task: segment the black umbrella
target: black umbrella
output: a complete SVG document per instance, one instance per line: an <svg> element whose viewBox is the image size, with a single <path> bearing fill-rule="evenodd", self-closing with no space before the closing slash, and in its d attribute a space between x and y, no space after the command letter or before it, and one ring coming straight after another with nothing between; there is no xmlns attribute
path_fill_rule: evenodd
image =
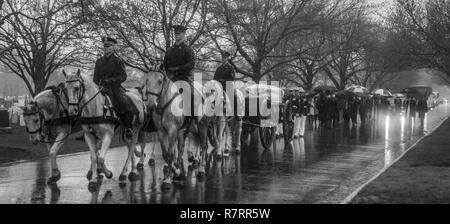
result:
<svg viewBox="0 0 450 224"><path fill-rule="evenodd" d="M334 87L330 86L319 86L313 89L314 92L334 92L338 90Z"/></svg>
<svg viewBox="0 0 450 224"><path fill-rule="evenodd" d="M340 91L334 94L338 97L351 97L356 96L356 94L352 92L345 90L341 91Z"/></svg>

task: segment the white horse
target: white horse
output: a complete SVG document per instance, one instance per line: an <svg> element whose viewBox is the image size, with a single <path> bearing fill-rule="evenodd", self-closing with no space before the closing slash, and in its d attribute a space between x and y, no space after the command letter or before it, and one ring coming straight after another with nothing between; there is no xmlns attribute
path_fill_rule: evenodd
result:
<svg viewBox="0 0 450 224"><path fill-rule="evenodd" d="M66 86L69 102L69 115L81 116L80 120L87 119L93 119L98 121L81 122L86 142L90 148L91 158L91 170L93 174L88 186L89 190L96 191L97 187L96 180L98 176L97 169L97 163L102 168L104 173L107 178L112 178L112 172L108 170L105 164L105 159L115 132L115 126L114 122L102 119L104 115L103 110L107 97L102 94L98 86L86 77L82 76L79 69L75 75L68 75L64 72L66 79ZM139 116L134 118L132 130L136 133L132 139L128 139L124 138L128 149L128 155L119 178L120 183L124 184L127 178L126 175L130 161L131 159L131 171L128 176L129 181L133 181L137 178L134 154L137 142L138 135L143 125L146 112L146 107L140 96L127 91L127 95L132 100L139 112ZM96 136L99 139L101 147L98 157L96 151L98 152Z"/></svg>
<svg viewBox="0 0 450 224"><path fill-rule="evenodd" d="M230 148L228 144L229 133L231 133L232 141L232 148L236 153L240 152L240 138L242 127L242 118L245 108L244 109L245 103L244 95L240 90L235 90L235 94L226 94L221 84L218 81L212 80L204 84L206 101L212 101L205 104L214 106L211 108L204 108L207 110L213 110L214 120L210 125L211 133L207 134L216 136L212 140L210 136L210 142L216 149L216 155L219 160L223 156L228 157L230 153ZM234 100L230 100L232 96Z"/></svg>
<svg viewBox="0 0 450 224"><path fill-rule="evenodd" d="M158 131L158 136L162 151L164 160L166 163L163 169L164 175L163 183L160 187L164 190L168 190L172 188L172 184L174 179L178 182L184 181L185 173L183 158L185 142L188 132L194 133L194 138L190 139L197 145L200 145L199 165L197 178L202 181L206 175L206 158L208 146L207 135L208 121L201 115L198 116L196 121L188 123L185 116L183 105L183 96L179 91L180 86L176 85L165 75L161 73L152 72L146 74L143 95L148 98L147 102L152 111L152 118ZM203 87L197 86L200 90L192 90L188 86L184 86L184 92L186 97L190 97L190 92L187 90L195 91L201 97L203 93ZM192 105L201 106L202 102L194 102Z"/></svg>
<svg viewBox="0 0 450 224"><path fill-rule="evenodd" d="M30 141L34 144L45 143L49 151L51 167L51 176L46 183L51 184L55 184L62 177L56 161L56 157L60 149L69 135L70 135L72 130L71 119L64 111L68 109L67 99L63 94L64 90L62 86L59 86L52 89L47 89L39 93L29 104L22 108L27 132L28 132ZM52 121L54 123L48 123Z"/></svg>

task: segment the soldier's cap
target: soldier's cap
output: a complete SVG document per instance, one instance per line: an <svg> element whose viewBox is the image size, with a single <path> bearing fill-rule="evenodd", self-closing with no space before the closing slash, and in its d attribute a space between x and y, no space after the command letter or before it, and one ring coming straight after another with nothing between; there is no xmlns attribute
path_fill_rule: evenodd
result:
<svg viewBox="0 0 450 224"><path fill-rule="evenodd" d="M102 37L102 41L104 45L108 45L109 46L117 44L117 40L113 38L109 37Z"/></svg>
<svg viewBox="0 0 450 224"><path fill-rule="evenodd" d="M222 57L227 58L231 56L231 53L226 51L221 51L221 53Z"/></svg>
<svg viewBox="0 0 450 224"><path fill-rule="evenodd" d="M188 29L184 26L180 25L173 25L172 27L176 33L179 32L184 32Z"/></svg>

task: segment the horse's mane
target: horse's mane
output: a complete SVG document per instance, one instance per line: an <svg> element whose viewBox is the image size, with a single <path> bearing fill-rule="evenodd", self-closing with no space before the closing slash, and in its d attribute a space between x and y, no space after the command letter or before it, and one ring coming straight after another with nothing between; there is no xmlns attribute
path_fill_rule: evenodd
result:
<svg viewBox="0 0 450 224"><path fill-rule="evenodd" d="M90 86L95 87L96 91L97 90L99 89L97 84L95 84L90 76L83 74L81 74L81 76L85 84L88 84Z"/></svg>
<svg viewBox="0 0 450 224"><path fill-rule="evenodd" d="M58 110L57 105L56 105L54 100L55 100L52 90L48 89L46 89L34 97L33 101L37 102L38 106L46 111L50 113L53 113L57 111Z"/></svg>

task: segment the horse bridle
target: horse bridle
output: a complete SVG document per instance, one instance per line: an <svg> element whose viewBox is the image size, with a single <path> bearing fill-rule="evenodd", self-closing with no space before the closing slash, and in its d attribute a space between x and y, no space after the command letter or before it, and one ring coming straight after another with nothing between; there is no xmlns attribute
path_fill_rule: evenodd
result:
<svg viewBox="0 0 450 224"><path fill-rule="evenodd" d="M80 77L80 78L73 80L66 81L66 83L72 83L79 82L80 84L81 92L79 92L77 102L70 102L69 100L68 105L71 106L76 106L78 110L78 112L77 117L81 116L82 112L86 106L102 92L102 86L99 86L99 89L97 93L84 104L81 107L80 104L82 100L85 96L86 89L84 84L84 80Z"/></svg>
<svg viewBox="0 0 450 224"><path fill-rule="evenodd" d="M39 127L37 130L31 131L29 129L27 125L25 125L26 127L26 131L29 135L30 134L42 133L43 127L45 120L44 114L43 114L42 110L38 107L37 102L33 102L29 104L33 104L33 105L36 109L30 112L26 112L26 111L22 114L25 116L30 116L38 114L39 116Z"/></svg>
<svg viewBox="0 0 450 224"><path fill-rule="evenodd" d="M163 94L169 90L169 87L165 87L169 82L169 78L165 75L163 75L163 80L160 93L156 93L148 91L147 87L144 88L143 97L147 97L148 95L152 95L157 97L157 100L160 101ZM158 101L158 104L155 112L161 115L172 103L175 99L176 97L180 95L180 93L177 93L163 106L160 105ZM146 80L146 85L144 86L148 86L148 80ZM144 101L148 100L148 98L145 98Z"/></svg>
<svg viewBox="0 0 450 224"><path fill-rule="evenodd" d="M76 106L78 110L79 114L80 112L80 103L83 98L84 98L85 92L84 80L80 78L79 79L71 80L66 81L66 83L74 83L79 82L80 84L80 89L81 87L79 94L78 92L78 97L77 102L70 102L70 100L69 98L68 105L71 106Z"/></svg>

